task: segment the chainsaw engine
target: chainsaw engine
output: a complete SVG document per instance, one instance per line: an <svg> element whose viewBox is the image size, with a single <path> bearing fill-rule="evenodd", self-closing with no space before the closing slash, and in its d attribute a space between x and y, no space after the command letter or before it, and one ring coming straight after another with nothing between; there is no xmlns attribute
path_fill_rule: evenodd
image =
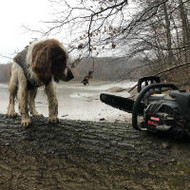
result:
<svg viewBox="0 0 190 190"><path fill-rule="evenodd" d="M144 110L144 122L142 123L143 127L151 131L155 132L160 131L165 132L167 131L174 132L179 136L183 135L184 130L186 125L186 120L182 114L181 114L179 106L175 99L172 98L163 94L153 94L148 98L147 102L147 106Z"/></svg>
<svg viewBox="0 0 190 190"><path fill-rule="evenodd" d="M176 138L181 137L185 134L190 134L190 94L184 90L178 89L175 85L168 83L160 83L159 81L153 84L146 84L144 88L142 88L142 83L145 81L155 80L155 77L149 77L140 79L138 86L139 88L139 94L134 104L132 114L132 123L134 128L140 130L147 130L153 132L167 132L173 134ZM139 111L139 105L144 104L144 108L142 116L143 117L143 121L139 123L138 119Z"/></svg>

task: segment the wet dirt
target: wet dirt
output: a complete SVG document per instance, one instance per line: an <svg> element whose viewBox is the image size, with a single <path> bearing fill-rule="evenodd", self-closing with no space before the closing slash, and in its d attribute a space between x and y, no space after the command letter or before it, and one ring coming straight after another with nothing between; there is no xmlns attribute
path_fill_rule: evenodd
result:
<svg viewBox="0 0 190 190"><path fill-rule="evenodd" d="M56 125L49 124L47 118L32 118L32 125L25 129L20 126L20 117L16 118L7 118L6 115L0 114L0 189L6 190L15 189L19 189L62 190L78 189L85 190L97 189L130 190L155 190L159 189L186 190L190 189L190 139L176 140L167 136L160 136L134 130L130 124L124 123L113 123L84 121L66 120L60 120L60 123Z"/></svg>

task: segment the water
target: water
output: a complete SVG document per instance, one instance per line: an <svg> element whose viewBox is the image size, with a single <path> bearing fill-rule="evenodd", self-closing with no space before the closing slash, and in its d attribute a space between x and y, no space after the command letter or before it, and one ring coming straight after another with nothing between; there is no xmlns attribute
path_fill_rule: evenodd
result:
<svg viewBox="0 0 190 190"><path fill-rule="evenodd" d="M63 83L56 85L56 91L59 104L59 115L58 113L59 118L63 118L77 120L98 121L103 118L107 121L113 122L117 120L121 121L125 121L130 119L131 115L125 112L111 107L105 104L100 101L99 97L102 92L106 92L112 89L112 94L116 94L122 96L127 97L131 94L129 94L125 91L119 93L113 92L113 88L121 88L126 89L132 87L135 83L130 81L112 82L94 82L90 81L90 85L84 86L80 83L75 82ZM36 109L45 116L48 116L48 105L46 96L43 89L39 89L36 99ZM5 84L0 84L0 113L6 114L9 97L8 86ZM16 111L18 111L18 106L16 103Z"/></svg>

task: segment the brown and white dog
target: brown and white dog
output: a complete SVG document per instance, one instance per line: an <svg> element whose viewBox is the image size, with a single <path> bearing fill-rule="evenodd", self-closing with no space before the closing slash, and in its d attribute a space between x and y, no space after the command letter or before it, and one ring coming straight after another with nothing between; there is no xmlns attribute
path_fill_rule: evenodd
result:
<svg viewBox="0 0 190 190"><path fill-rule="evenodd" d="M46 40L36 41L32 43L28 46L21 52L15 57L11 69L11 75L9 85L9 89L10 95L9 99L8 112L7 111L8 116L13 117L17 115L14 108L15 106L15 98L18 97L19 111L22 117L22 121L21 122L22 126L27 127L31 122L30 118L29 113L34 116L40 116L36 110L35 105L35 99L37 92L37 88L44 85L45 92L47 96L49 105L49 122L56 123L58 122L58 103L54 87L54 80L59 80L68 81L72 79L73 75L71 71L67 66L68 58L68 53L66 49L62 45L60 42L54 39L48 39Z"/></svg>

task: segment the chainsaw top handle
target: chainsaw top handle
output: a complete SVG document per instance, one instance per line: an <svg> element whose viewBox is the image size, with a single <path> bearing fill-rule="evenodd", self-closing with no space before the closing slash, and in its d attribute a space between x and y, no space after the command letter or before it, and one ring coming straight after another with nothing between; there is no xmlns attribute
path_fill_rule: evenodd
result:
<svg viewBox="0 0 190 190"><path fill-rule="evenodd" d="M151 84L160 83L160 77L156 76L150 76L146 77L143 77L138 80L138 84L137 89L138 93L143 89L143 85L146 86L150 85Z"/></svg>
<svg viewBox="0 0 190 190"><path fill-rule="evenodd" d="M179 90L178 87L173 84L169 83L157 83L155 84L151 84L147 86L144 87L140 92L133 106L132 115L132 124L133 128L135 128L137 130L143 130L138 124L138 120L137 118L140 112L140 105L142 101L142 100L147 92L151 90L152 89L157 89L161 90L163 88L171 88L173 90Z"/></svg>

